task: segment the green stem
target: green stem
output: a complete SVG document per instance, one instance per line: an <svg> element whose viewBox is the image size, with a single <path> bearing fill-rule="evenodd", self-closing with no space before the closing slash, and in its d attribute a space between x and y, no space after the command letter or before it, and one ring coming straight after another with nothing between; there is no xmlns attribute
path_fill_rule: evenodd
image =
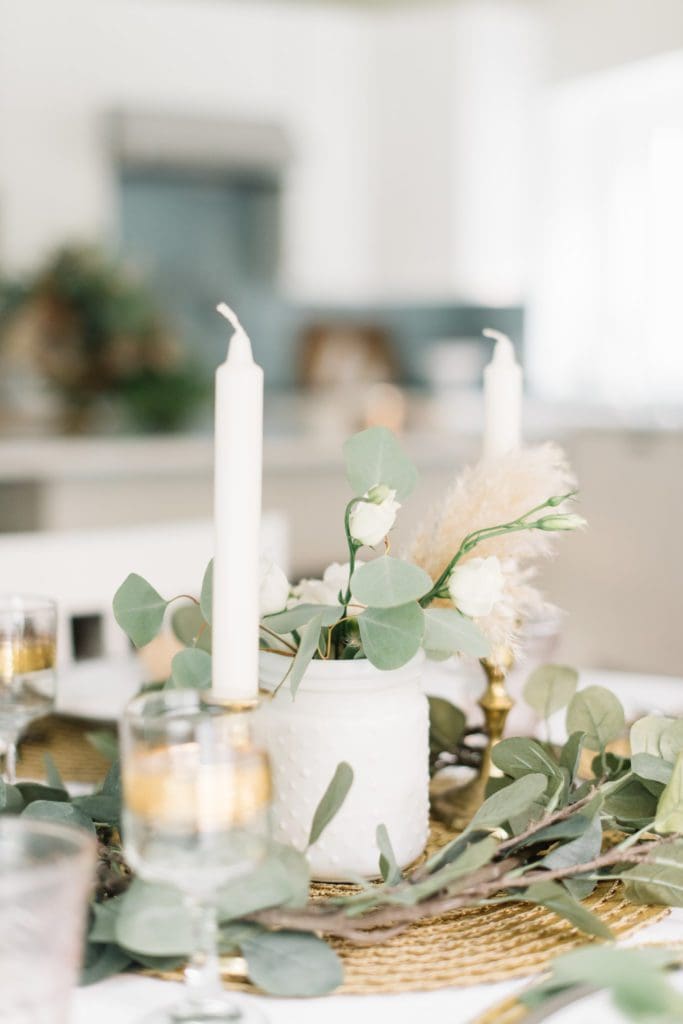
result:
<svg viewBox="0 0 683 1024"><path fill-rule="evenodd" d="M348 605L351 599L351 581L355 568L356 556L357 552L362 545L358 544L352 537L350 531L350 516L354 506L364 499L356 496L347 505L345 510L344 523L346 537L349 553L349 576L346 591L342 597L343 613L344 618L347 614Z"/></svg>
<svg viewBox="0 0 683 1024"><path fill-rule="evenodd" d="M421 598L419 602L422 607L426 607L436 598L442 596L441 592L455 567L462 558L481 542L492 538L510 533L523 531L535 528L535 521L529 522L529 517L549 507L556 507L557 497L551 497L541 504L534 507L516 519L504 524L480 529L472 532L465 537L456 553L447 565L429 592ZM563 501L572 495L561 496Z"/></svg>

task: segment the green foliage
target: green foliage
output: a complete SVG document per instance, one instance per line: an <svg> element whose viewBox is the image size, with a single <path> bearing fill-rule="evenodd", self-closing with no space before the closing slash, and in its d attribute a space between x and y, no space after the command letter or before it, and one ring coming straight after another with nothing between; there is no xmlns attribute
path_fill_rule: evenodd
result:
<svg viewBox="0 0 683 1024"><path fill-rule="evenodd" d="M340 605L330 606L307 603L302 603L288 610L264 617L263 622L270 629L282 636L299 629L310 621L316 615L322 614L321 625L328 628L339 620L343 611Z"/></svg>
<svg viewBox="0 0 683 1024"><path fill-rule="evenodd" d="M572 699L567 710L566 722L568 733L580 731L586 734L585 744L589 749L601 751L606 745L620 736L625 727L625 718L623 709L619 701L611 691L599 686L590 686L576 693Z"/></svg>
<svg viewBox="0 0 683 1024"><path fill-rule="evenodd" d="M504 825L510 818L528 812L533 804L540 799L546 790L547 780L546 774L532 773L519 778L508 786L488 797L475 814L467 828L467 832L480 828L496 828Z"/></svg>
<svg viewBox="0 0 683 1024"><path fill-rule="evenodd" d="M520 995L520 1001L530 1007L542 1007L551 1013L554 1008L552 1000L565 993L562 1003L558 1000L556 1008L566 1004L574 991L577 999L585 996L587 990L598 989L608 990L616 1007L628 1020L647 1021L651 1024L668 1024L683 1017L683 998L667 981L664 970L678 962L678 953L663 949L625 949L607 945L599 946L592 945L565 954L552 962L550 978Z"/></svg>
<svg viewBox="0 0 683 1024"><path fill-rule="evenodd" d="M374 487L382 484L396 491L397 500L404 500L414 488L417 478L417 472L411 461L406 457L394 435L384 427L373 427L351 437L344 445L347 476L354 495L362 496Z"/></svg>
<svg viewBox="0 0 683 1024"><path fill-rule="evenodd" d="M432 580L426 572L418 567L407 562L385 555L369 562L356 569L351 580L351 589L355 599L363 604L379 608L393 608L419 599L432 587Z"/></svg>
<svg viewBox="0 0 683 1024"><path fill-rule="evenodd" d="M679 753L677 757L670 780L661 794L658 802L654 828L659 834L683 833L683 753Z"/></svg>
<svg viewBox="0 0 683 1024"><path fill-rule="evenodd" d="M28 804L22 812L22 816L31 819L80 827L94 834L95 828L92 819L75 805L67 802L58 802L46 800L37 800Z"/></svg>
<svg viewBox="0 0 683 1024"><path fill-rule="evenodd" d="M329 825L343 805L353 782L353 770L347 762L339 762L334 774L317 807L313 817L308 840L308 847L312 846L320 837L325 829Z"/></svg>
<svg viewBox="0 0 683 1024"><path fill-rule="evenodd" d="M117 622L137 647L141 647L153 640L160 630L168 602L140 575L131 572L118 589L113 600L114 614Z"/></svg>
<svg viewBox="0 0 683 1024"><path fill-rule="evenodd" d="M417 601L393 608L367 608L358 619L364 653L370 662L380 669L395 669L405 664L420 650L424 629L424 613Z"/></svg>
<svg viewBox="0 0 683 1024"><path fill-rule="evenodd" d="M683 906L683 842L679 840L654 849L648 860L620 873L620 877L624 881L627 898L636 903L659 904L679 907Z"/></svg>
<svg viewBox="0 0 683 1024"><path fill-rule="evenodd" d="M296 654L292 660L290 668L285 678L288 682L291 693L294 698L305 673L318 648L324 615L324 611L319 611L300 629L300 642Z"/></svg>
<svg viewBox="0 0 683 1024"><path fill-rule="evenodd" d="M427 652L450 655L460 653L478 658L486 658L490 652L491 645L474 621L463 616L457 609L439 607L424 609L424 647Z"/></svg>
<svg viewBox="0 0 683 1024"><path fill-rule="evenodd" d="M196 647L211 654L212 646L212 631L203 616L200 608L195 604L186 604L175 609L171 617L171 625L173 632L178 640L187 647Z"/></svg>
<svg viewBox="0 0 683 1024"><path fill-rule="evenodd" d="M343 971L341 963L337 955L326 942L312 934L284 930L271 932L255 928L243 931L238 944L247 963L249 976L253 983L273 995L287 997L324 995L338 987L343 982Z"/></svg>
<svg viewBox="0 0 683 1024"><path fill-rule="evenodd" d="M377 827L376 834L376 839L378 848L380 852L379 865L381 877L389 886L397 885L403 875L397 863L394 851L385 825L381 824Z"/></svg>
<svg viewBox="0 0 683 1024"><path fill-rule="evenodd" d="M430 747L432 754L437 755L442 752L455 750L462 739L466 728L466 717L460 709L443 698L431 696L429 697Z"/></svg>
<svg viewBox="0 0 683 1024"><path fill-rule="evenodd" d="M173 687L180 688L209 689L211 685L212 661L210 654L198 648L189 648L179 652L173 657L171 677L169 685Z"/></svg>
<svg viewBox="0 0 683 1024"><path fill-rule="evenodd" d="M543 881L533 885L526 890L524 896L525 900L541 905L567 920L579 930L589 935L605 939L613 939L613 934L607 925L599 918L569 894L564 887L553 881Z"/></svg>
<svg viewBox="0 0 683 1024"><path fill-rule="evenodd" d="M578 682L578 673L572 668L565 666L549 664L540 667L531 674L524 687L523 693L526 701L542 718L547 719L554 713L567 705L574 695Z"/></svg>

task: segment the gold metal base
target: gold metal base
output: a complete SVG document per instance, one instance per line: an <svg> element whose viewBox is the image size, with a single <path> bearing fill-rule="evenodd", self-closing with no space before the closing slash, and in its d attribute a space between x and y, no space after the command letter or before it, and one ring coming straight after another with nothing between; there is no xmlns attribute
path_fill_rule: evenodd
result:
<svg viewBox="0 0 683 1024"><path fill-rule="evenodd" d="M484 693L478 703L483 710L487 742L483 755L481 768L477 776L461 787L435 780L431 794L434 813L456 831L464 830L484 800L489 779L502 774L493 763L491 757L493 748L503 737L508 714L514 704L506 689L505 681L513 661L512 652L507 648L499 648L493 652L489 659L482 659L481 663L487 678L487 685Z"/></svg>

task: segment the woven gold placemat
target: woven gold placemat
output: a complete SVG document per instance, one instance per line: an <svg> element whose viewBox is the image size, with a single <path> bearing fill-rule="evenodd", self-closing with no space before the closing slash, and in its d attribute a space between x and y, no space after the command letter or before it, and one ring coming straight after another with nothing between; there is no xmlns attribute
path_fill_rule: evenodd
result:
<svg viewBox="0 0 683 1024"><path fill-rule="evenodd" d="M87 733L102 728L98 723L52 715L32 723L21 740L19 748L18 771L19 778L41 779L45 777L44 754L50 753L64 780L94 783L102 781L109 767L109 763L92 745L87 738Z"/></svg>

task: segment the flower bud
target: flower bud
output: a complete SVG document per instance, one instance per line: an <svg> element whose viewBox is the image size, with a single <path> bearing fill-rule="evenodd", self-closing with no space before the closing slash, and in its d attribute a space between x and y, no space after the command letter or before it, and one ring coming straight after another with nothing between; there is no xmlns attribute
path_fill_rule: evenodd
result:
<svg viewBox="0 0 683 1024"><path fill-rule="evenodd" d="M273 560L263 557L260 562L260 615L265 616L277 613L285 609L289 598L290 586L286 576L282 569Z"/></svg>
<svg viewBox="0 0 683 1024"><path fill-rule="evenodd" d="M587 521L580 515L573 513L567 513L563 514L557 514L543 517L534 523L534 527L546 531L569 531L582 528L587 526Z"/></svg>

